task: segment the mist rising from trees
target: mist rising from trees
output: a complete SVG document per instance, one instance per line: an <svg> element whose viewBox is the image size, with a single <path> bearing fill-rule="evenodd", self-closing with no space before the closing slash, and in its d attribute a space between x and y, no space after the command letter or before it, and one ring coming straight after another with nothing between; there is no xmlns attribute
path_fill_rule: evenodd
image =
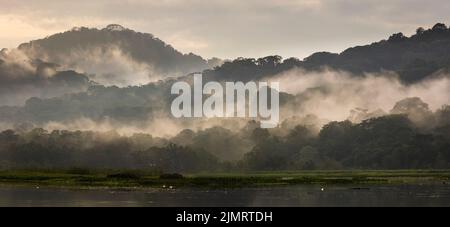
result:
<svg viewBox="0 0 450 227"><path fill-rule="evenodd" d="M149 34L143 34L122 28L110 27L103 30L80 28L22 45L15 50L2 50L0 60L0 168L129 168L154 169L169 172L330 169L356 169L450 168L450 81L448 72L450 53L450 30L441 23L430 29L418 29L415 35L408 37L398 33L385 40L365 46L351 48L339 54L317 53L303 60L293 58L283 59L277 55L258 58L240 58L222 63L214 59L216 67L209 69L212 63L192 54L184 55ZM275 129L261 129L258 122L251 119L174 119L170 114L170 86L177 81L191 81L191 75L181 76L177 75L204 69L203 76L205 81L249 81L266 80L281 81L280 104L281 124ZM154 71L160 80L141 85ZM109 61L96 62L106 56ZM72 71L71 67L84 72Z"/></svg>

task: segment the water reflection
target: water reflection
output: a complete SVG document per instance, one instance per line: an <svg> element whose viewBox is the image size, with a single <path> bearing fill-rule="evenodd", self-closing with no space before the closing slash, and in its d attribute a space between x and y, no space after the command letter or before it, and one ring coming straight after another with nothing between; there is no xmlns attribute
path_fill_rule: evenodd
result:
<svg viewBox="0 0 450 227"><path fill-rule="evenodd" d="M108 190L78 190L43 188L11 187L0 187L0 206L178 206L288 206L450 206L450 186L442 184L434 185L413 185L341 186L321 186L309 185L263 188L250 188L219 190L195 189L179 189L173 190L153 189L132 191Z"/></svg>

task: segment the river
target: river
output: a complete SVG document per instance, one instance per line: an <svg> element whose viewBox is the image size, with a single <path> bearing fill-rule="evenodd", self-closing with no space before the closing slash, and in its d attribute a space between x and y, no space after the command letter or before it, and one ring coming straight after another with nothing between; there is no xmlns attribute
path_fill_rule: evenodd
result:
<svg viewBox="0 0 450 227"><path fill-rule="evenodd" d="M52 188L0 186L0 206L78 206L83 207L88 206L154 206L158 207L215 206L223 207L234 206L323 206L450 206L450 184L427 184L425 185L335 185L331 186L305 185L278 187L256 188L222 189L204 189L194 188L172 189L118 190L95 189L89 190L83 190Z"/></svg>

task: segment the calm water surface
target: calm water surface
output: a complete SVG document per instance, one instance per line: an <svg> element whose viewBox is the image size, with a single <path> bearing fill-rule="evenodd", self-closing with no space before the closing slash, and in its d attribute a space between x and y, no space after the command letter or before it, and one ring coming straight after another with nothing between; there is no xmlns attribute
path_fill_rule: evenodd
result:
<svg viewBox="0 0 450 227"><path fill-rule="evenodd" d="M450 206L450 184L436 184L434 185L407 185L347 186L333 186L325 187L313 185L307 185L280 187L228 189L224 190L190 189L177 189L171 190L155 189L131 191L109 190L80 190L45 188L17 187L0 186L0 206Z"/></svg>

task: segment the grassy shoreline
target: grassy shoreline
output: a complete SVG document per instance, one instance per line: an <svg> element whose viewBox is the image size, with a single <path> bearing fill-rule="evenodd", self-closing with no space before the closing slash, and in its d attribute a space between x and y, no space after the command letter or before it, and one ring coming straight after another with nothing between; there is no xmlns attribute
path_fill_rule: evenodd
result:
<svg viewBox="0 0 450 227"><path fill-rule="evenodd" d="M188 187L223 188L252 187L264 187L309 184L325 185L354 184L368 185L375 184L427 184L431 183L450 184L450 170L356 170L334 171L294 171L272 172L226 173L213 173L187 174L182 177L175 175L162 175L151 171L133 170L57 170L4 170L0 172L0 186L5 185L9 186L14 185L38 187L63 187L83 189L84 188L120 188L124 189L167 188L171 187L175 188Z"/></svg>

